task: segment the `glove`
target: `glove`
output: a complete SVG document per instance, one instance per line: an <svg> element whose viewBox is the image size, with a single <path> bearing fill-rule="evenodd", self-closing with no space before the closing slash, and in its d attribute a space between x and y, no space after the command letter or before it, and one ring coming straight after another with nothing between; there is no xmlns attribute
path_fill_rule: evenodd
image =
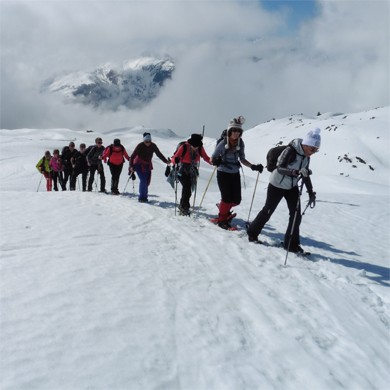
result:
<svg viewBox="0 0 390 390"><path fill-rule="evenodd" d="M134 182L136 179L136 177L134 172L132 172L131 177L131 178Z"/></svg>
<svg viewBox="0 0 390 390"><path fill-rule="evenodd" d="M169 177L171 169L169 165L168 164L165 170L165 177Z"/></svg>
<svg viewBox="0 0 390 390"><path fill-rule="evenodd" d="M259 171L257 172L262 173L263 169L263 165L262 164L258 164L256 165L252 164L251 166L251 170L255 171Z"/></svg>
<svg viewBox="0 0 390 390"><path fill-rule="evenodd" d="M312 192L310 193L309 194L309 204L310 208L314 208L316 204L316 192Z"/></svg>
<svg viewBox="0 0 390 390"><path fill-rule="evenodd" d="M175 157L174 162L175 160L175 164L178 164L180 162L180 158L179 157Z"/></svg>
<svg viewBox="0 0 390 390"><path fill-rule="evenodd" d="M311 174L311 170L305 169L307 168L303 168L299 170L298 173L304 177L306 178L307 177Z"/></svg>
<svg viewBox="0 0 390 390"><path fill-rule="evenodd" d="M212 163L213 165L218 167L222 162L222 157L220 156L212 160Z"/></svg>

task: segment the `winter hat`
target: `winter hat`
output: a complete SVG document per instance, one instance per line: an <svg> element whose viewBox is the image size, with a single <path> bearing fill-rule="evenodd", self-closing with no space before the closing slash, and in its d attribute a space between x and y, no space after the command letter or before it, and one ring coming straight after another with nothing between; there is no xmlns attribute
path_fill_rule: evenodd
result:
<svg viewBox="0 0 390 390"><path fill-rule="evenodd" d="M200 147L204 144L202 142L202 138L203 138L201 134L191 134L191 136L188 140L188 142L191 146L196 147Z"/></svg>
<svg viewBox="0 0 390 390"><path fill-rule="evenodd" d="M302 141L302 145L311 146L311 147L320 148L321 143L320 128L316 128L315 130L312 130L308 132L305 136Z"/></svg>
<svg viewBox="0 0 390 390"><path fill-rule="evenodd" d="M151 142L152 138L151 139L151 134L147 132L146 132L144 133L143 134L143 141L147 142Z"/></svg>
<svg viewBox="0 0 390 390"><path fill-rule="evenodd" d="M121 143L120 139L116 139L118 138L114 139L114 143L113 141L114 146L120 146L121 144Z"/></svg>
<svg viewBox="0 0 390 390"><path fill-rule="evenodd" d="M230 136L232 132L231 129L233 129L233 128L241 130L241 135L242 133L242 126L245 122L245 118L242 116L238 116L237 118L233 118L229 123L228 127L227 128L229 137Z"/></svg>

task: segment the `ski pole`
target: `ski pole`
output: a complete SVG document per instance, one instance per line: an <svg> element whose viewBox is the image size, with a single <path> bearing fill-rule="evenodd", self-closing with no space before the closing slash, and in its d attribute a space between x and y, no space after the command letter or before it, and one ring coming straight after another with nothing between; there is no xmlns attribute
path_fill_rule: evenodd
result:
<svg viewBox="0 0 390 390"><path fill-rule="evenodd" d="M129 182L129 181L131 177L131 175L129 175L128 179L125 186L123 190L123 193L125 193L125 191Z"/></svg>
<svg viewBox="0 0 390 390"><path fill-rule="evenodd" d="M195 211L195 205L197 190L197 179L199 175L200 165L201 159L199 158L199 161L197 165L197 170L198 176L195 176L195 181L196 179L195 185L194 196L192 209ZM202 134L202 139L203 139L205 131L205 125L203 125ZM199 151L199 157L202 157L201 156L201 148L204 146L200 146Z"/></svg>
<svg viewBox="0 0 390 390"><path fill-rule="evenodd" d="M300 199L302 192L304 181L303 181L302 177L299 178L302 179L302 181L299 190L298 198L293 221L291 228L289 240L288 245L286 251L287 249L284 265L288 264L287 263L287 260L291 243L292 239L292 237L295 225L298 212L300 208Z"/></svg>
<svg viewBox="0 0 390 390"><path fill-rule="evenodd" d="M199 209L201 207L207 191L217 168L217 167L216 165L211 175L205 190L202 197L201 201L199 205Z"/></svg>
<svg viewBox="0 0 390 390"><path fill-rule="evenodd" d="M256 180L253 194L251 203L248 215L248 218L247 223L249 223L250 217L251 212L253 204L256 191L259 178L259 176L260 172L258 171Z"/></svg>
<svg viewBox="0 0 390 390"><path fill-rule="evenodd" d="M175 176L174 174L175 178L175 215L176 217L177 201L177 185L178 181L177 176L177 165L174 165L173 169L175 170Z"/></svg>
<svg viewBox="0 0 390 390"><path fill-rule="evenodd" d="M38 193L39 191L39 189L42 181L43 175L42 173L41 176L37 190Z"/></svg>
<svg viewBox="0 0 390 390"><path fill-rule="evenodd" d="M195 185L194 196L192 208L194 212L195 210L195 205L197 190L197 178L195 175Z"/></svg>

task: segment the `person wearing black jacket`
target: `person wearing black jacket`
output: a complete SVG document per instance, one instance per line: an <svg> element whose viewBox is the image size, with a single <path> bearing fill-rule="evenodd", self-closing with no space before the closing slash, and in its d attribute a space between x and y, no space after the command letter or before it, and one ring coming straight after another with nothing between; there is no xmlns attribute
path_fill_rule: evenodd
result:
<svg viewBox="0 0 390 390"><path fill-rule="evenodd" d="M63 179L63 183L62 187L63 191L66 191L66 187L68 180L71 176L73 171L73 168L71 159L76 155L77 151L75 148L75 144L71 141L68 146L65 146L62 151L61 158L63 169L64 178Z"/></svg>
<svg viewBox="0 0 390 390"><path fill-rule="evenodd" d="M249 225L247 229L248 238L250 242L256 242L261 231L273 214L282 198L286 199L287 204L289 211L289 221L284 239L284 248L290 252L301 253L305 253L300 244L300 234L299 230L301 221L300 192L298 186L299 179L302 179L309 194L309 203L314 208L316 197L310 177L311 172L309 169L310 157L319 150L321 142L320 129L318 128L308 133L303 139L298 138L293 140L284 150L278 158L276 169L273 170L270 177L266 201L263 208Z"/></svg>
<svg viewBox="0 0 390 390"><path fill-rule="evenodd" d="M88 182L88 186L87 190L92 192L92 187L94 180L96 170L100 176L100 192L106 192L105 187L106 181L104 173L104 168L102 162L102 155L105 149L105 148L102 144L102 138L98 137L95 140L95 145L92 145L87 148L86 153L87 164L88 164L90 175Z"/></svg>
<svg viewBox="0 0 390 390"><path fill-rule="evenodd" d="M71 162L73 167L73 171L70 180L70 190L73 191L76 189L76 183L77 177L80 173L82 176L82 191L86 192L87 183L87 179L89 168L87 163L85 151L87 146L82 142L80 145L80 150L71 158Z"/></svg>

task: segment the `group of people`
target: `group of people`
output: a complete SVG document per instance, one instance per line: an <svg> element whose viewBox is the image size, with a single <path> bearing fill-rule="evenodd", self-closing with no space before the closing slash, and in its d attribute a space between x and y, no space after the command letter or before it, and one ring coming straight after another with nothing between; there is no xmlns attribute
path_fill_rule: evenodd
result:
<svg viewBox="0 0 390 390"><path fill-rule="evenodd" d="M152 140L151 134L147 132L143 133L143 138L130 156L118 138L109 147L103 147L101 137L96 138L95 143L87 148L85 144L80 144L80 150L76 150L74 142L65 147L60 156L58 148L53 151L53 157L48 150L36 166L46 179L46 188L50 192L54 183L54 190L58 191L57 181L65 192L69 179L71 191L76 189L77 176L82 175L82 191L92 191L96 171L100 177L100 192L106 192L106 183L103 166L103 162L108 164L111 174L111 194L119 195L118 184L125 160L129 161L129 174L134 181L136 172L139 179L139 202L148 202L148 188L150 184L153 167L152 160L154 154L166 164L165 176L182 186L181 197L178 207L181 215L190 215L190 199L196 186L199 173L199 165L201 157L208 164L216 166L218 186L221 194L216 222L222 229L229 229L236 214L231 209L240 204L242 200L240 170L243 165L259 173L263 171L263 165L250 163L245 156L245 144L242 138L244 118L240 116L231 120L217 144L210 158L203 146L203 138L201 134L192 134L188 140L180 144L172 157L166 158ZM311 183L309 165L311 156L318 151L321 143L320 129L316 129L306 134L303 139L299 138L292 140L278 158L276 166L270 176L265 205L252 222L246 226L249 242L258 242L259 235L282 199L285 198L289 209L289 221L284 241L285 249L298 253L303 251L300 245L299 228L301 220L300 197L304 183L308 191L310 204L315 204L316 194ZM299 188L298 183L302 183Z"/></svg>

